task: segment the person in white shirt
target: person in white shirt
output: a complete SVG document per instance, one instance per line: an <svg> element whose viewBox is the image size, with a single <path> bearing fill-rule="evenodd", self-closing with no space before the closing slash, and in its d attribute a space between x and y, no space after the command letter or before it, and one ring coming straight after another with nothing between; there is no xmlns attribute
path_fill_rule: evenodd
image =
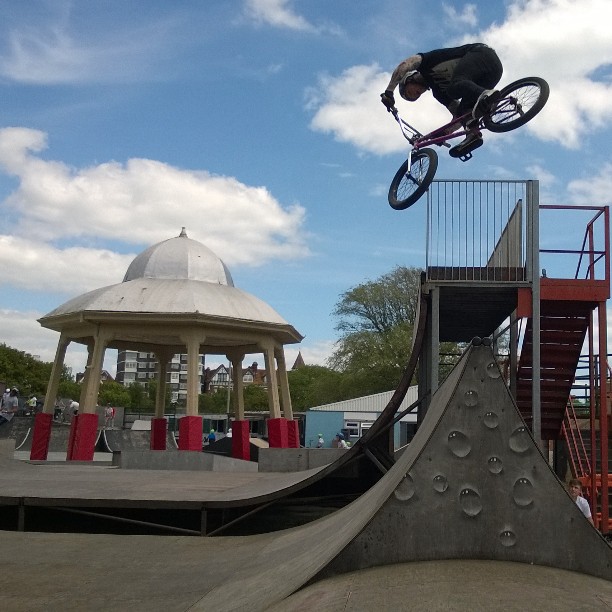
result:
<svg viewBox="0 0 612 612"><path fill-rule="evenodd" d="M348 449L348 446L346 442L342 433L338 433L335 437L335 441L337 448Z"/></svg>
<svg viewBox="0 0 612 612"><path fill-rule="evenodd" d="M0 410L0 425L10 422L18 411L19 409L19 404L18 395L19 393L17 388L12 388L7 398L3 400L2 408Z"/></svg>
<svg viewBox="0 0 612 612"><path fill-rule="evenodd" d="M590 508L588 502L585 498L581 496L582 489L582 485L579 479L571 479L568 484L568 491L571 497L578 506L584 515L590 522L592 524L594 524Z"/></svg>

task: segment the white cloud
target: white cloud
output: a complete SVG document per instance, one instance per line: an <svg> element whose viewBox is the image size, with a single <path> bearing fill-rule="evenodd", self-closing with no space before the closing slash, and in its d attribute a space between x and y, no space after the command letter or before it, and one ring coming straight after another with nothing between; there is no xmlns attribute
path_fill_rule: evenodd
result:
<svg viewBox="0 0 612 612"><path fill-rule="evenodd" d="M331 133L339 141L353 144L361 149L378 154L385 154L404 150L408 146L392 116L388 114L380 101L380 94L384 89L390 77L390 73L381 72L378 64L354 66L346 70L338 77L323 75L319 78L318 86L307 91L307 108L316 110L310 125L312 129L325 133ZM409 121L422 129L433 128L451 118L447 110L429 97L409 106ZM408 108L408 104L399 99L397 105L403 115Z"/></svg>
<svg viewBox="0 0 612 612"><path fill-rule="evenodd" d="M58 343L60 336L57 332L41 327L37 321L44 313L33 311L17 311L6 309L0 309L0 330L2 330L2 342L8 346L31 354L46 362L54 362ZM72 369L73 375L84 370L87 360L87 348L83 345L76 343L71 343L67 350L64 364ZM105 362L105 369L112 371L116 370L116 351L107 351ZM16 381L17 386L21 381Z"/></svg>
<svg viewBox="0 0 612 612"><path fill-rule="evenodd" d="M579 147L581 137L612 119L612 82L592 76L612 63L612 38L609 33L609 24L612 19L612 4L607 0L582 0L576 3L565 0L514 0L508 7L505 21L469 37L469 42L478 39L493 45L505 65L502 86L520 77L542 76L551 86L551 94L545 109L525 127L542 140L555 141L568 148ZM315 112L311 125L312 129L333 134L338 141L351 143L363 150L379 154L394 152L402 148L402 137L394 133L392 122L380 118L383 109L378 98L390 78L390 72L383 72L375 65L350 67L337 77L325 76L320 78L316 88L310 89L308 107ZM422 130L431 129L448 119L448 113L429 95L424 95L418 102L409 106L409 120ZM397 100L401 112L405 108L402 100ZM470 12L464 9L463 15L469 18Z"/></svg>
<svg viewBox="0 0 612 612"><path fill-rule="evenodd" d="M466 4L461 11L458 11L456 7L445 3L443 3L442 7L449 23L456 26L467 26L474 27L478 24L477 12L477 8L475 4Z"/></svg>
<svg viewBox="0 0 612 612"><path fill-rule="evenodd" d="M101 35L92 38L90 29L86 33L78 32L71 21L71 9L68 3L49 4L51 16L35 10L29 13L28 23L11 29L8 23L3 24L8 28L2 32L6 50L0 54L0 75L13 81L32 84L65 84L91 82L109 82L141 80L145 78L160 78L160 59L172 52L173 32L180 21L173 18L142 21L135 27L115 22L113 28L100 28Z"/></svg>
<svg viewBox="0 0 612 612"><path fill-rule="evenodd" d="M0 129L0 169L19 178L19 186L2 205L16 218L11 235L0 240L0 257L5 279L17 286L49 290L58 285L76 293L120 281L133 256L96 248L96 242L105 240L144 247L177 235L185 225L189 237L204 243L228 264L258 265L274 259L293 259L309 256L304 233L305 209L300 205L282 206L265 187L248 186L231 177L213 175L205 171L187 171L153 160L132 158L124 164L109 162L86 168L72 168L58 161L47 161L37 155L46 145L46 135L39 131L23 128Z"/></svg>
<svg viewBox="0 0 612 612"><path fill-rule="evenodd" d="M612 4L607 0L582 0L576 3L565 0L516 0L509 5L506 21L481 32L480 38L494 47L502 59L504 66L504 84L525 76L540 76L546 79L551 87L551 95L547 105L537 118L526 127L541 138L558 142L570 148L578 147L582 135L612 119L612 84L592 78L596 70L612 63L612 40L608 25L612 19Z"/></svg>
<svg viewBox="0 0 612 612"><path fill-rule="evenodd" d="M2 278L3 283L26 290L50 293L75 295L121 281L126 270L136 254L122 255L106 249L96 249L80 247L57 248L44 243L33 242L30 238L4 235L0 237L0 267L3 271Z"/></svg>
<svg viewBox="0 0 612 612"><path fill-rule="evenodd" d="M297 14L290 5L290 0L245 0L245 14L256 22L263 23L277 27L309 32L313 32L317 29L303 17Z"/></svg>
<svg viewBox="0 0 612 612"><path fill-rule="evenodd" d="M577 179L570 181L567 187L572 203L598 206L605 205L610 205L612 197L612 163L607 163L602 166L598 174L590 176L586 179Z"/></svg>

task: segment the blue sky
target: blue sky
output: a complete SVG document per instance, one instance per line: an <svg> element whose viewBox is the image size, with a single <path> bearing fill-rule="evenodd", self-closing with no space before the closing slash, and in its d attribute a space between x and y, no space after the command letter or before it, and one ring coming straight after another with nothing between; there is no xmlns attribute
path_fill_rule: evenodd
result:
<svg viewBox="0 0 612 612"><path fill-rule="evenodd" d="M385 194L404 153L404 140L378 98L397 62L417 52L472 41L484 41L496 49L505 67L502 85L522 76L541 75L551 84L551 100L531 124L512 134L492 135L467 165L440 153L439 178L540 179L542 204L611 204L612 170L609 141L612 135L612 4L607 0L519 0L470 2L393 0L172 0L47 0L6 0L0 4L0 218L3 230L0 236L0 341L52 361L59 336L40 327L36 320L70 298L95 288L120 282L132 258L152 244L176 236L184 225L189 236L204 243L227 263L236 285L267 302L306 337L301 346L286 351L289 366L300 348L307 363L324 363L337 337L331 312L343 291L401 265L424 266L423 206L399 212L388 207ZM433 128L446 118L446 111L426 95L417 104L397 103L420 129ZM72 343L65 362L76 372L84 368L84 348ZM542 227L542 241L575 231L560 221ZM113 371L115 355L109 350L105 366Z"/></svg>

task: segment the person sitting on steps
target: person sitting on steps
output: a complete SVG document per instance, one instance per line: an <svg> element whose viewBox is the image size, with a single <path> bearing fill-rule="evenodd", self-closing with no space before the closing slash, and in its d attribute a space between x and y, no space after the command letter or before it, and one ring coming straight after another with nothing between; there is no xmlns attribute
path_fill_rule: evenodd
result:
<svg viewBox="0 0 612 612"><path fill-rule="evenodd" d="M500 98L499 91L493 89L502 77L503 67L495 51L483 43L474 43L457 47L434 50L414 55L402 61L394 70L385 91L381 95L382 102L388 110L394 109L395 101L393 92L397 86L401 97L408 101L416 101L425 91L430 90L435 99L446 107L455 118L462 116L471 111L473 117L463 125L468 131L466 138L450 150L450 156L460 157L482 145L482 135L478 128L478 120L493 108Z"/></svg>

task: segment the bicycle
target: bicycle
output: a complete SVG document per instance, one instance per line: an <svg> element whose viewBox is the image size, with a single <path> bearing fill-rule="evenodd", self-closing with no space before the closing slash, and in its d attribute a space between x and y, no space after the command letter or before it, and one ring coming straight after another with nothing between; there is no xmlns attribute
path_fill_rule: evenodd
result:
<svg viewBox="0 0 612 612"><path fill-rule="evenodd" d="M450 147L449 140L465 136L477 126L464 127L472 117L471 111L426 134L422 134L400 117L397 109L393 107L389 110L399 125L403 135L411 145L407 159L395 174L389 189L388 199L390 206L396 210L403 210L411 206L425 194L434 179L438 164L438 156L435 150L427 147L434 145ZM478 119L477 129L498 133L511 131L525 124L538 114L546 104L549 96L549 84L541 77L525 77L511 83L500 90L500 98L491 109ZM482 139L456 157L462 161L468 161L472 156L471 151L483 144Z"/></svg>

